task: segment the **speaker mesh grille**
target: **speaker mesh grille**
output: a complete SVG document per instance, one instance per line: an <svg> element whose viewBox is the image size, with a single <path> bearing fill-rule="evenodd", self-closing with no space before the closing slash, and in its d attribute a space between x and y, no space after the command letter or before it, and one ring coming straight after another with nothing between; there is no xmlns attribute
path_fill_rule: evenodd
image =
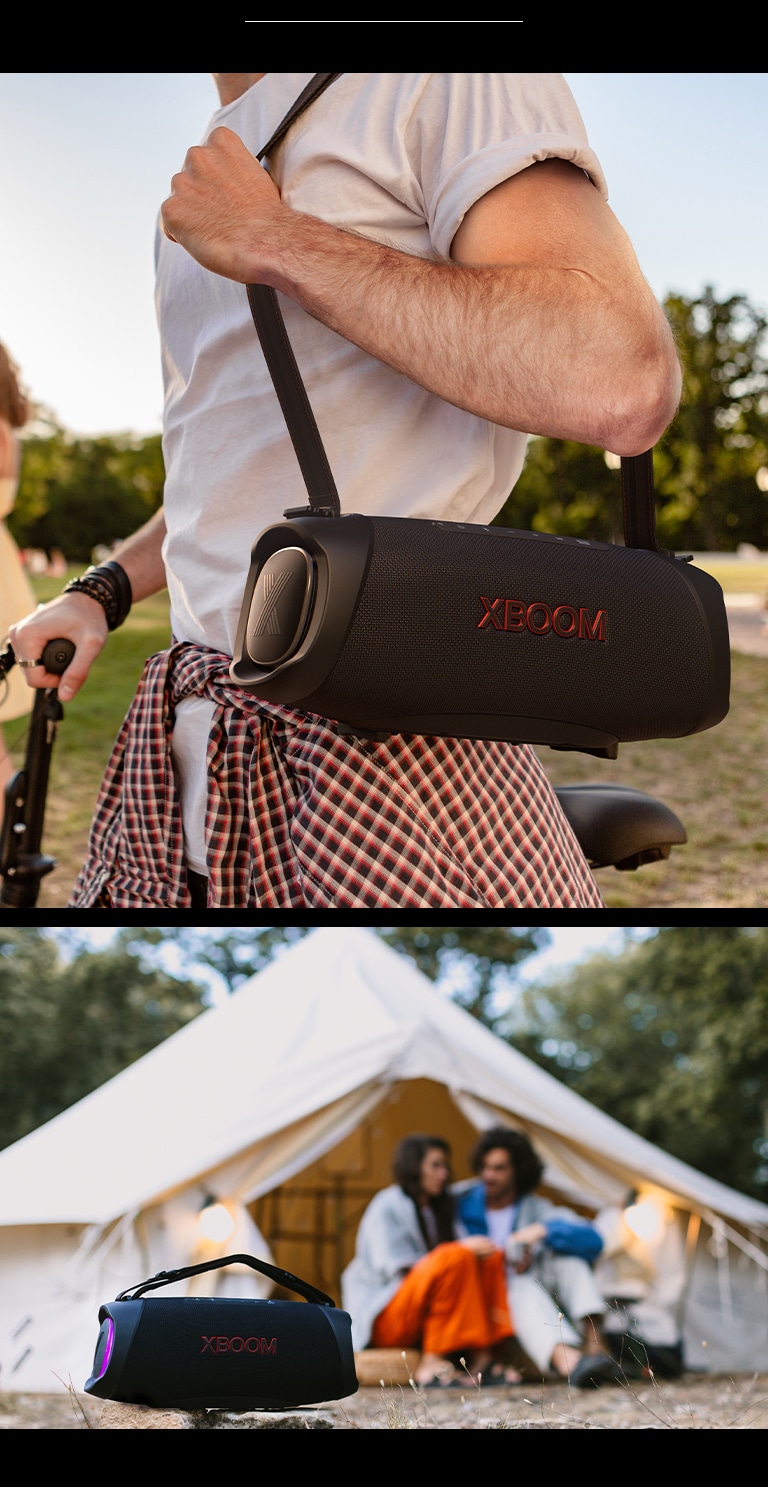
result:
<svg viewBox="0 0 768 1487"><path fill-rule="evenodd" d="M322 1307L288 1302L269 1303L250 1300L148 1298L122 1371L120 1398L152 1404L184 1400L209 1405L228 1397L249 1397L256 1401L308 1401L335 1397L343 1382L339 1347Z"/></svg>
<svg viewBox="0 0 768 1487"><path fill-rule="evenodd" d="M648 551L566 543L506 532L415 521L374 519L375 543L369 576L342 654L321 687L300 703L305 708L353 722L370 716L490 713L492 698L498 713L558 719L610 732L620 716L625 740L682 735L694 729L710 703L710 657L697 603L677 565ZM587 613L593 625L599 610L605 611L605 640L546 633L478 626L485 611L481 594L492 604L497 599L547 606L551 615L562 606ZM565 609L558 623L565 629L573 624ZM545 612L531 622L545 627ZM504 615L503 603L493 613Z"/></svg>

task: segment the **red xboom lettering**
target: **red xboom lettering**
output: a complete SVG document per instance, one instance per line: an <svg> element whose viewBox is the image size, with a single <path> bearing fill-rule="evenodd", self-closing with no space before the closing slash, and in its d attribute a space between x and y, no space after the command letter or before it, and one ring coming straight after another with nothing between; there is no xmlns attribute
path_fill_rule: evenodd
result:
<svg viewBox="0 0 768 1487"><path fill-rule="evenodd" d="M202 1343L201 1353L210 1352L216 1354L230 1352L234 1353L267 1354L275 1355L277 1351L277 1337L270 1339L255 1337L244 1338L239 1336L230 1337L224 1336L213 1336L207 1337L203 1335L201 1339Z"/></svg>
<svg viewBox="0 0 768 1487"><path fill-rule="evenodd" d="M597 610L594 617L587 608L564 605L552 607L540 601L526 605L518 600L480 596L484 611L477 627L505 631L520 632L526 629L533 634L540 635L553 633L562 638L576 637L582 639L606 641L607 615L604 609Z"/></svg>

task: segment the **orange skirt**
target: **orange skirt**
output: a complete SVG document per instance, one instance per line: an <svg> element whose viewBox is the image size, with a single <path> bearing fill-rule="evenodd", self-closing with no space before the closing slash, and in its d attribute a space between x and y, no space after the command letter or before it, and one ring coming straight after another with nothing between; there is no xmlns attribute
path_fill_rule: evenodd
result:
<svg viewBox="0 0 768 1487"><path fill-rule="evenodd" d="M409 1271L395 1295L375 1320L370 1344L375 1347L419 1347L426 1353L443 1355L457 1351L491 1347L514 1333L507 1300L505 1259L501 1249L481 1258L458 1242L437 1245Z"/></svg>

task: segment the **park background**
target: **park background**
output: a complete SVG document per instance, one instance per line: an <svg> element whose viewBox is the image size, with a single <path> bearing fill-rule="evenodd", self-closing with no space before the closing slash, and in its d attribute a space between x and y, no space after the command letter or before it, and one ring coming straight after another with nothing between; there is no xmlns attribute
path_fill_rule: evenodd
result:
<svg viewBox="0 0 768 1487"><path fill-rule="evenodd" d="M763 246L768 228L768 195L765 191L765 73L566 73L608 180L611 204L635 245L641 266L673 322L686 374L682 410L655 453L659 533L664 545L694 552L719 576L748 644L735 655L731 714L715 733L622 748L615 764L540 751L553 782L598 780L626 783L659 795L683 818L690 842L667 863L631 875L602 872L599 883L610 908L755 906L764 903L768 884L768 844L762 798L768 692L763 611L768 578L768 378L765 349L768 274ZM77 571L149 517L162 500L161 383L151 275L157 210L189 145L201 138L216 102L212 80L205 74L0 73L0 134L15 142L0 158L0 187L11 227L0 240L0 335L19 364L39 414L26 431L21 491L9 525L20 546L48 554L57 549ZM167 604L162 595L136 607L125 629L115 635L66 719L56 752L49 805L47 845L62 866L43 886L41 906L63 906L84 853L95 794L111 744L146 658L168 641ZM613 541L621 531L618 473L604 451L538 438L531 442L526 469L498 520L510 525ZM41 575L34 580L38 600L59 592L62 577ZM25 732L21 723L7 738L20 760Z"/></svg>

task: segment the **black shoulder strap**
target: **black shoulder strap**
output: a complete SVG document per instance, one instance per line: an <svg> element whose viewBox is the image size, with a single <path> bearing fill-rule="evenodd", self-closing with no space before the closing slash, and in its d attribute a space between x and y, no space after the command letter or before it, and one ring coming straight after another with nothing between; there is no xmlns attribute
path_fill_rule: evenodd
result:
<svg viewBox="0 0 768 1487"><path fill-rule="evenodd" d="M636 457L621 457L621 473L625 545L629 547L644 548L659 552L656 530L652 449Z"/></svg>
<svg viewBox="0 0 768 1487"><path fill-rule="evenodd" d="M310 507L314 515L339 516L340 504L337 489L287 333L274 290L264 285L247 285L248 299L256 328L308 492ZM652 450L635 457L621 457L624 537L626 546L659 551L656 533ZM298 97L258 156L259 161L280 141L299 114L341 74L316 74ZM287 518L301 513L297 509L283 513Z"/></svg>
<svg viewBox="0 0 768 1487"><path fill-rule="evenodd" d="M289 1272L244 1254L235 1254L196 1265L169 1271L162 1271L147 1281L128 1288L116 1297L117 1301L139 1299L144 1293L197 1274L234 1264L246 1264L286 1288L296 1292L308 1301L328 1307L336 1308L333 1299L309 1283L302 1280Z"/></svg>
<svg viewBox="0 0 768 1487"><path fill-rule="evenodd" d="M266 285L252 284L246 286L249 304L261 345L307 489L313 515L340 516L339 496L319 432L290 343L275 291ZM340 74L315 74L289 110L257 157L259 161L280 142L293 122ZM287 517L298 513L294 511L284 513Z"/></svg>
<svg viewBox="0 0 768 1487"><path fill-rule="evenodd" d="M292 124L299 116L340 74L321 74L314 75L287 112L266 144L258 154L256 158L260 160L272 150L282 139Z"/></svg>

